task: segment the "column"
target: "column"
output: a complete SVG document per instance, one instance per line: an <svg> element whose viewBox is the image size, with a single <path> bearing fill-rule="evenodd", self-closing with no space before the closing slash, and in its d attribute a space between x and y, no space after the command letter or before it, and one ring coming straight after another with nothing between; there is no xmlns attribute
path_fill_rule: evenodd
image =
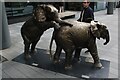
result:
<svg viewBox="0 0 120 80"><path fill-rule="evenodd" d="M108 2L107 13L108 14L113 14L114 4L113 2Z"/></svg>
<svg viewBox="0 0 120 80"><path fill-rule="evenodd" d="M2 11L2 15L0 12L0 14L2 18L1 21L2 19L2 25L0 30L3 30L1 31L0 32L2 32L2 36L1 34L0 37L1 38L3 39L0 39L0 44L1 45L3 46L0 46L0 49L10 48L9 47L11 46L11 42L9 30L8 25L6 13L5 8L4 2L0 2L0 8L1 6L0 11L1 13Z"/></svg>

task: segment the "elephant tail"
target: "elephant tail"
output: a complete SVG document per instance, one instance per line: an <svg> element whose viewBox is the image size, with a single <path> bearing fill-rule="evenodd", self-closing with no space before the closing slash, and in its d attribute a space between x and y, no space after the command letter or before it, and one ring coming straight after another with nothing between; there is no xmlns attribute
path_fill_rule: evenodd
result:
<svg viewBox="0 0 120 80"><path fill-rule="evenodd" d="M50 54L50 58L52 61L53 57L52 50L51 52L53 42L55 35L54 36L55 33L53 31L52 37L50 43L49 50Z"/></svg>

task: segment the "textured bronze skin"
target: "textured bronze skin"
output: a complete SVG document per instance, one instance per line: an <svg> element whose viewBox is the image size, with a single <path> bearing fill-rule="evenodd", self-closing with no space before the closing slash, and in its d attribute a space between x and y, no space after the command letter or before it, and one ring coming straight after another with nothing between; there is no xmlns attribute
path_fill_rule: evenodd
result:
<svg viewBox="0 0 120 80"><path fill-rule="evenodd" d="M74 24L73 27L66 26L62 27L61 26L59 30L54 32L54 36L51 41L50 46L50 51L51 53L52 42L54 37L56 44L56 51L54 55L54 58L53 59L55 63L59 62L60 61L59 59L62 48L64 50L66 54L65 59L65 69L70 69L72 67L71 62L74 49L75 51L74 59L78 61L80 56L80 52L82 48L87 48L90 52L94 60L94 62L95 66L100 68L102 67L102 63L101 65L100 60L98 54L96 42L96 38L100 39L101 38L105 39L107 41L103 44L106 45L109 41L109 33L105 25L100 24L102 23L92 21L91 23L78 22L73 20L74 21L68 21L73 24ZM52 57L52 52L51 55Z"/></svg>
<svg viewBox="0 0 120 80"><path fill-rule="evenodd" d="M66 22L61 20L58 16L57 8L56 10L55 7L54 7L50 5L38 5L38 7L33 11L33 15L32 18L31 18L23 24L22 28L21 29L21 34L24 41L24 50L25 58L26 60L30 58L29 51L30 45L31 47L31 53L35 53L35 47L37 43L40 39L40 38L44 32L45 31L50 28L54 28L55 30L59 28L60 27L59 24L61 25L62 24L72 26L72 24ZM54 16L55 15L57 16Z"/></svg>

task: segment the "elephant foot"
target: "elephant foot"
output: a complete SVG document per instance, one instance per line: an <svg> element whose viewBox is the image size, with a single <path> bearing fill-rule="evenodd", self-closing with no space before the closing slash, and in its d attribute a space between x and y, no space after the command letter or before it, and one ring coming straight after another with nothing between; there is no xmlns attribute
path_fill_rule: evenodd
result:
<svg viewBox="0 0 120 80"><path fill-rule="evenodd" d="M74 61L78 63L82 62L81 61L81 58L73 58L73 62Z"/></svg>
<svg viewBox="0 0 120 80"><path fill-rule="evenodd" d="M60 61L59 57L54 55L54 56L53 60L54 64L60 63Z"/></svg>
<svg viewBox="0 0 120 80"><path fill-rule="evenodd" d="M30 53L33 54L37 53L37 49L33 50L32 49Z"/></svg>
<svg viewBox="0 0 120 80"><path fill-rule="evenodd" d="M72 65L66 65L65 68L65 70L71 70L72 69Z"/></svg>
<svg viewBox="0 0 120 80"><path fill-rule="evenodd" d="M31 59L30 58L32 57L28 54L25 54L25 58L24 56L25 60Z"/></svg>
<svg viewBox="0 0 120 80"><path fill-rule="evenodd" d="M93 65L97 68L101 69L102 68L102 64L100 63L96 63Z"/></svg>
<svg viewBox="0 0 120 80"><path fill-rule="evenodd" d="M54 64L56 64L60 63L60 60L54 60Z"/></svg>

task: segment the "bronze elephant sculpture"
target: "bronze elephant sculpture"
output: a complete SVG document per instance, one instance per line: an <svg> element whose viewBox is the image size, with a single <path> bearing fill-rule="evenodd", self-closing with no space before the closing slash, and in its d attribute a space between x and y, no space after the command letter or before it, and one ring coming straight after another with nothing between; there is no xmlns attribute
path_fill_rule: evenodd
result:
<svg viewBox="0 0 120 80"><path fill-rule="evenodd" d="M62 48L65 52L65 69L69 69L72 68L71 62L72 60L73 52L75 49L75 54L73 59L79 60L80 54L81 49L83 48L87 48L92 56L94 61L94 66L100 68L102 67L102 65L99 58L97 48L96 42L96 38L100 39L101 38L106 39L106 42L103 44L105 45L109 42L110 38L109 36L109 32L107 28L104 24L100 23L97 21L91 21L91 23L88 23L80 22L72 20L73 21L68 21L73 24L74 24L73 27L66 26L62 27L60 27L58 31L54 31L53 34L54 34L51 40L50 47L50 54L54 61L56 63L60 61L59 57L60 57L61 52ZM53 56L52 52L51 54L52 43L55 38L56 46L56 50L54 56L53 58Z"/></svg>
<svg viewBox="0 0 120 80"><path fill-rule="evenodd" d="M51 5L39 5L33 12L33 16L27 21L24 23L21 29L21 34L24 41L24 49L25 59L26 59L30 58L29 51L30 45L31 47L31 53L34 53L35 51L35 47L37 43L40 39L40 38L44 32L45 31L50 28L54 27L54 29L56 29L60 27L59 25L64 24L62 25L67 25L71 26L73 25L62 20L58 17L58 12L56 8ZM58 23L60 24L55 24Z"/></svg>

